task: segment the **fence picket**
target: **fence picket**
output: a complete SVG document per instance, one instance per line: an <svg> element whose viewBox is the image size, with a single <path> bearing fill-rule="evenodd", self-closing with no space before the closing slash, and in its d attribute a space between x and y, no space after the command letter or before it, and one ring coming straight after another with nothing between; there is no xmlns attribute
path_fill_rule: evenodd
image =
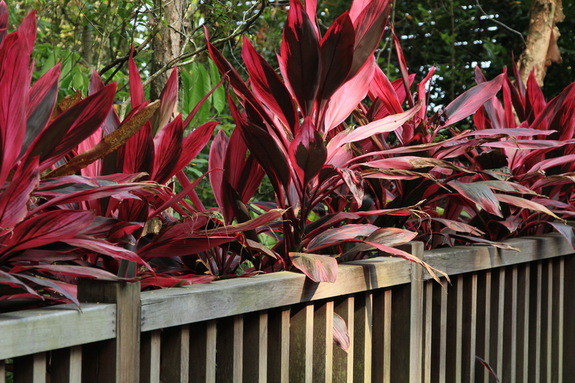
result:
<svg viewBox="0 0 575 383"><path fill-rule="evenodd" d="M338 347L334 347L333 366L332 364L333 374L333 383L353 383L354 349L354 296L348 296L338 301L333 310L344 319L347 327L350 344L347 352Z"/></svg>
<svg viewBox="0 0 575 383"><path fill-rule="evenodd" d="M46 370L47 364L46 353L36 353L38 354L29 355L17 358L14 359L14 383L46 383L47 368Z"/></svg>
<svg viewBox="0 0 575 383"><path fill-rule="evenodd" d="M358 296L355 301L354 332L354 382L371 382L372 351L372 293L366 293Z"/></svg>
<svg viewBox="0 0 575 383"><path fill-rule="evenodd" d="M55 350L51 352L50 363L51 381L61 383L72 383L81 381L82 354L82 350L80 346L73 347Z"/></svg>
<svg viewBox="0 0 575 383"><path fill-rule="evenodd" d="M313 378L313 340L314 318L314 308L313 304L307 304L297 309L292 309L290 324L290 331L289 382L311 383Z"/></svg>
<svg viewBox="0 0 575 383"><path fill-rule="evenodd" d="M267 370L268 374L268 382L289 383L289 367L290 345L290 308L270 311L268 315L269 316L268 333L268 366Z"/></svg>
<svg viewBox="0 0 575 383"><path fill-rule="evenodd" d="M141 356L140 365L141 369L140 373L141 383L160 383L161 348L161 332L158 330L142 333L141 346Z"/></svg>
<svg viewBox="0 0 575 383"><path fill-rule="evenodd" d="M243 380L246 382L261 382L263 383L267 381L268 333L268 312L248 314L244 316L243 368Z"/></svg>

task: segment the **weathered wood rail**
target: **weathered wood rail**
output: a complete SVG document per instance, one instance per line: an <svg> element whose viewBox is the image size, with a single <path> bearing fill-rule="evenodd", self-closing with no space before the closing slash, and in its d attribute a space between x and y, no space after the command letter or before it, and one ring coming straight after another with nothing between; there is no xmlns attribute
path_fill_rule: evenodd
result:
<svg viewBox="0 0 575 383"><path fill-rule="evenodd" d="M0 314L0 382L286 382L495 382L479 360L487 362L503 382L571 382L575 377L575 305L568 303L575 302L575 259L572 248L558 235L549 235L507 242L521 252L484 247L460 247L423 252L421 244L411 244L412 252L450 275L453 284L443 287L430 279L421 268L396 258L378 258L341 265L336 283L312 283L300 274L284 272L194 286L139 293L138 283L89 282L80 286L79 295L83 303L81 313L70 305ZM346 354L332 342L334 311L347 321L351 346Z"/></svg>

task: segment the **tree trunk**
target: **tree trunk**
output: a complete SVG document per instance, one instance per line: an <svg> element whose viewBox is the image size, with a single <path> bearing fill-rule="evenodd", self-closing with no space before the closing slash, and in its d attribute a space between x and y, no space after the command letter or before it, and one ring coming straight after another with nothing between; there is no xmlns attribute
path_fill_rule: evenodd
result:
<svg viewBox="0 0 575 383"><path fill-rule="evenodd" d="M535 76L540 86L542 86L546 72L546 68L554 62L561 63L561 55L557 43L560 33L555 24L564 20L562 0L532 0L530 11L530 22L526 42L526 47L524 51L521 55L518 63L520 74L524 82L526 82L531 71L535 69Z"/></svg>
<svg viewBox="0 0 575 383"><path fill-rule="evenodd" d="M186 0L154 0L154 5L161 19L158 32L154 37L152 41L153 54L151 64L151 74L155 73L172 60L180 56L184 41L184 37L183 24ZM158 99L168 78L169 70L160 75L151 83L150 98L152 100Z"/></svg>

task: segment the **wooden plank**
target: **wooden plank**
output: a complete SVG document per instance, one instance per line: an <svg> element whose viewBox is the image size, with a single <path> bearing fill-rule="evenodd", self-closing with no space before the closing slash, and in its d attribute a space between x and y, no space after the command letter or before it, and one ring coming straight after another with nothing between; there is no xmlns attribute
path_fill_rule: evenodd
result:
<svg viewBox="0 0 575 383"><path fill-rule="evenodd" d="M243 352L243 317L239 316L227 318L218 321L217 332L217 343L216 362L217 366L216 375L217 382L236 382L241 383L243 378L242 364Z"/></svg>
<svg viewBox="0 0 575 383"><path fill-rule="evenodd" d="M505 316L505 307L506 303L505 298L505 292L506 270L502 268L499 270L498 291L497 330L497 334L500 334L496 338L496 358L497 362L496 367L497 376L502 378L504 367L503 361L504 355L504 344L505 338L504 334Z"/></svg>
<svg viewBox="0 0 575 383"><path fill-rule="evenodd" d="M556 279L558 282L558 300L557 304L559 308L558 310L557 327L558 327L556 332L557 336L557 370L557 382L563 382L564 359L564 325L565 303L565 258L560 258L559 265L558 275Z"/></svg>
<svg viewBox="0 0 575 383"><path fill-rule="evenodd" d="M391 382L404 382L409 381L410 373L410 352L409 347L405 347L406 344L410 344L411 318L411 285L401 285L392 289L392 317L391 351L390 374Z"/></svg>
<svg viewBox="0 0 575 383"><path fill-rule="evenodd" d="M531 278L531 269L530 264L525 264L523 273L521 273L523 281L521 284L523 293L523 312L522 333L519 344L522 345L522 360L521 364L522 368L521 370L522 374L518 381L524 382L528 382L529 372L529 358L530 314L530 306L531 302L530 300Z"/></svg>
<svg viewBox="0 0 575 383"><path fill-rule="evenodd" d="M517 325L518 317L517 319L518 311L518 271L517 266L512 267L511 282L511 321L510 325L511 329L510 340L510 345L511 349L510 354L510 361L509 366L511 370L510 375L510 383L517 383L517 349L518 345L517 340L517 332L518 330Z"/></svg>
<svg viewBox="0 0 575 383"><path fill-rule="evenodd" d="M485 336L484 345L485 345L484 352L484 360L489 364L491 360L491 342L492 320L493 314L495 307L492 306L492 285L493 280L491 271L485 274L485 326L485 331L484 332ZM490 374L483 369L482 370L483 374L485 383L489 383L490 379Z"/></svg>
<svg viewBox="0 0 575 383"><path fill-rule="evenodd" d="M14 383L46 383L47 367L47 362L46 353L39 353L20 357L14 359Z"/></svg>
<svg viewBox="0 0 575 383"><path fill-rule="evenodd" d="M114 304L82 304L82 312L77 309L76 305L62 305L45 307L40 309L24 310L0 314L0 334L2 334L2 347L0 347L0 360L88 343L114 338L116 333L115 324L116 309ZM26 339L33 339L34 341L22 341Z"/></svg>
<svg viewBox="0 0 575 383"><path fill-rule="evenodd" d="M161 348L161 332L158 330L149 332L142 333L141 344L140 377L142 383L160 383Z"/></svg>
<svg viewBox="0 0 575 383"><path fill-rule="evenodd" d="M168 328L164 329L161 335L161 352L160 357L161 361L160 368L160 381L178 383L189 382L190 338L190 331L189 326L180 326L178 327Z"/></svg>
<svg viewBox="0 0 575 383"><path fill-rule="evenodd" d="M449 274L454 275L512 265L565 255L572 254L573 250L568 242L558 234L549 234L544 236L528 237L506 241L511 246L520 251L498 249L493 247L479 246L457 246L446 249L436 249L425 252L424 260L432 266ZM426 279L432 278L426 274Z"/></svg>
<svg viewBox="0 0 575 383"><path fill-rule="evenodd" d="M423 305L424 299L423 274L423 267L412 263L411 268L410 301L410 328L409 335L410 339L409 354L409 382L422 382L423 353L423 330L424 322ZM419 242L410 244L411 255L423 260L423 243Z"/></svg>
<svg viewBox="0 0 575 383"><path fill-rule="evenodd" d="M100 357L102 362L98 366L92 365L96 369L84 371L86 377L90 377L93 381L131 383L139 383L140 329L140 283L119 282L115 281L91 280L81 279L78 288L78 301L83 302L89 302L116 303L116 316L115 320L116 338L109 342L113 343L113 352L106 346L102 347L99 355L90 355L90 358L94 358L97 364Z"/></svg>
<svg viewBox="0 0 575 383"><path fill-rule="evenodd" d="M277 309L269 312L268 337L268 366L267 370L268 374L268 381L272 382L289 383L289 366L290 344L290 309Z"/></svg>
<svg viewBox="0 0 575 383"><path fill-rule="evenodd" d="M447 285L443 285L441 289L440 318L440 341L439 368L439 383L445 383L447 375L447 336L448 328L447 330L448 310L448 289Z"/></svg>
<svg viewBox="0 0 575 383"><path fill-rule="evenodd" d="M354 326L354 382L371 382L372 350L372 293L366 293L356 296L355 303Z"/></svg>
<svg viewBox="0 0 575 383"><path fill-rule="evenodd" d="M385 383L391 383L391 364L392 342L392 320L393 314L392 307L393 293L391 289L386 289L384 295L384 373L383 378Z"/></svg>
<svg viewBox="0 0 575 383"><path fill-rule="evenodd" d="M350 343L349 349L346 352L338 347L334 347L333 368L333 379L334 383L353 383L354 349L354 296L349 296L344 298L339 299L335 305L334 311L343 318L347 326ZM383 340L383 333L381 338Z"/></svg>
<svg viewBox="0 0 575 383"><path fill-rule="evenodd" d="M51 382L66 383L81 382L82 350L80 346L76 346L74 347L61 349L52 351L50 359L50 372Z"/></svg>
<svg viewBox="0 0 575 383"><path fill-rule="evenodd" d="M189 377L191 382L204 382L209 381L210 372L213 377L211 381L215 382L215 359L210 369L208 366L208 355L213 353L213 358L215 358L215 352L216 348L215 339L216 336L214 334L214 343L211 345L208 344L208 334L210 325L214 328L213 332L217 332L216 324L211 322L201 322L190 325L190 352Z"/></svg>
<svg viewBox="0 0 575 383"><path fill-rule="evenodd" d="M431 383L432 371L432 358L433 312L433 282L427 282L425 285L425 327L424 350L424 366L423 370L424 376L424 383Z"/></svg>
<svg viewBox="0 0 575 383"><path fill-rule="evenodd" d="M243 382L261 382L263 383L267 381L268 333L268 312L250 314L244 315L244 330L243 343L244 347L243 352Z"/></svg>
<svg viewBox="0 0 575 383"><path fill-rule="evenodd" d="M313 381L330 383L332 382L333 354L333 321L334 305L333 301L325 301L316 303L313 322L314 326L313 331Z"/></svg>
<svg viewBox="0 0 575 383"><path fill-rule="evenodd" d="M547 373L546 378L546 382L552 382L553 368L554 352L552 340L553 340L553 313L556 308L554 296L553 282L554 278L553 271L553 262L549 261L547 271L547 292L545 300L546 300L547 313L546 344L545 350L546 358L545 364Z"/></svg>
<svg viewBox="0 0 575 383"><path fill-rule="evenodd" d="M142 331L146 331L196 322L297 304L303 302L332 298L378 288L386 287L410 282L410 262L396 258L386 258L382 257L343 265L339 265L336 283L313 283L302 274L290 272L280 272L245 278L224 280L209 284L197 284L175 289L166 289L142 292ZM261 291L267 291L262 297ZM167 311L170 315L166 316Z"/></svg>
<svg viewBox="0 0 575 383"><path fill-rule="evenodd" d="M456 292L456 300L455 298L456 305L455 309L456 315L455 327L451 329L455 332L455 352L454 356L455 372L455 377L454 381L457 383L461 383L463 376L463 339L464 335L463 314L464 293L463 295L464 279L461 275L457 277Z"/></svg>
<svg viewBox="0 0 575 383"><path fill-rule="evenodd" d="M289 382L311 383L313 380L313 341L314 319L314 307L312 303L298 307L292 307L290 325L290 345L289 368Z"/></svg>
<svg viewBox="0 0 575 383"><path fill-rule="evenodd" d="M215 383L217 377L216 373L217 361L217 321L209 321L206 326L206 383Z"/></svg>
<svg viewBox="0 0 575 383"><path fill-rule="evenodd" d="M575 321L572 319L575 318L575 294L575 257L571 256L564 257L564 294L562 303L561 303L564 308L563 317L563 330L561 338L563 338L563 367L562 374L566 381L575 375L575 347L572 346L575 344Z"/></svg>
<svg viewBox="0 0 575 383"><path fill-rule="evenodd" d="M538 262L536 268L536 282L535 319L533 326L535 333L534 361L533 364L534 368L533 381L540 382L541 376L541 357L542 335L541 331L542 329L542 297L543 283L542 279L543 273L543 267L541 262Z"/></svg>
<svg viewBox="0 0 575 383"><path fill-rule="evenodd" d="M477 308L478 294L478 275L476 274L471 275L470 296L471 303L470 314L470 321L469 344L469 358L468 362L469 378L469 382L475 382L475 371L477 348L477 320L478 312Z"/></svg>

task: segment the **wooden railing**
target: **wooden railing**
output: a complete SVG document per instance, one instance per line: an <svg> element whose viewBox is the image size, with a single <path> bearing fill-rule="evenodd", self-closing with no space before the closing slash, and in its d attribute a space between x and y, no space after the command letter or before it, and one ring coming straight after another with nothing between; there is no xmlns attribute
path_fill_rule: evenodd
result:
<svg viewBox="0 0 575 383"><path fill-rule="evenodd" d="M420 267L397 258L377 258L340 265L336 283L312 283L300 274L285 272L221 281L209 284L139 293L138 283L86 282L79 286L79 297L83 302L81 312L71 305L0 314L0 382L232 382L496 382L481 361L489 365L502 382L570 382L575 380L575 261L572 248L558 235L508 241L521 252L484 247L460 247L423 252L421 244L410 244L412 253L451 275L452 284L443 286L431 280ZM346 353L333 344L333 312L347 320L351 348Z"/></svg>

